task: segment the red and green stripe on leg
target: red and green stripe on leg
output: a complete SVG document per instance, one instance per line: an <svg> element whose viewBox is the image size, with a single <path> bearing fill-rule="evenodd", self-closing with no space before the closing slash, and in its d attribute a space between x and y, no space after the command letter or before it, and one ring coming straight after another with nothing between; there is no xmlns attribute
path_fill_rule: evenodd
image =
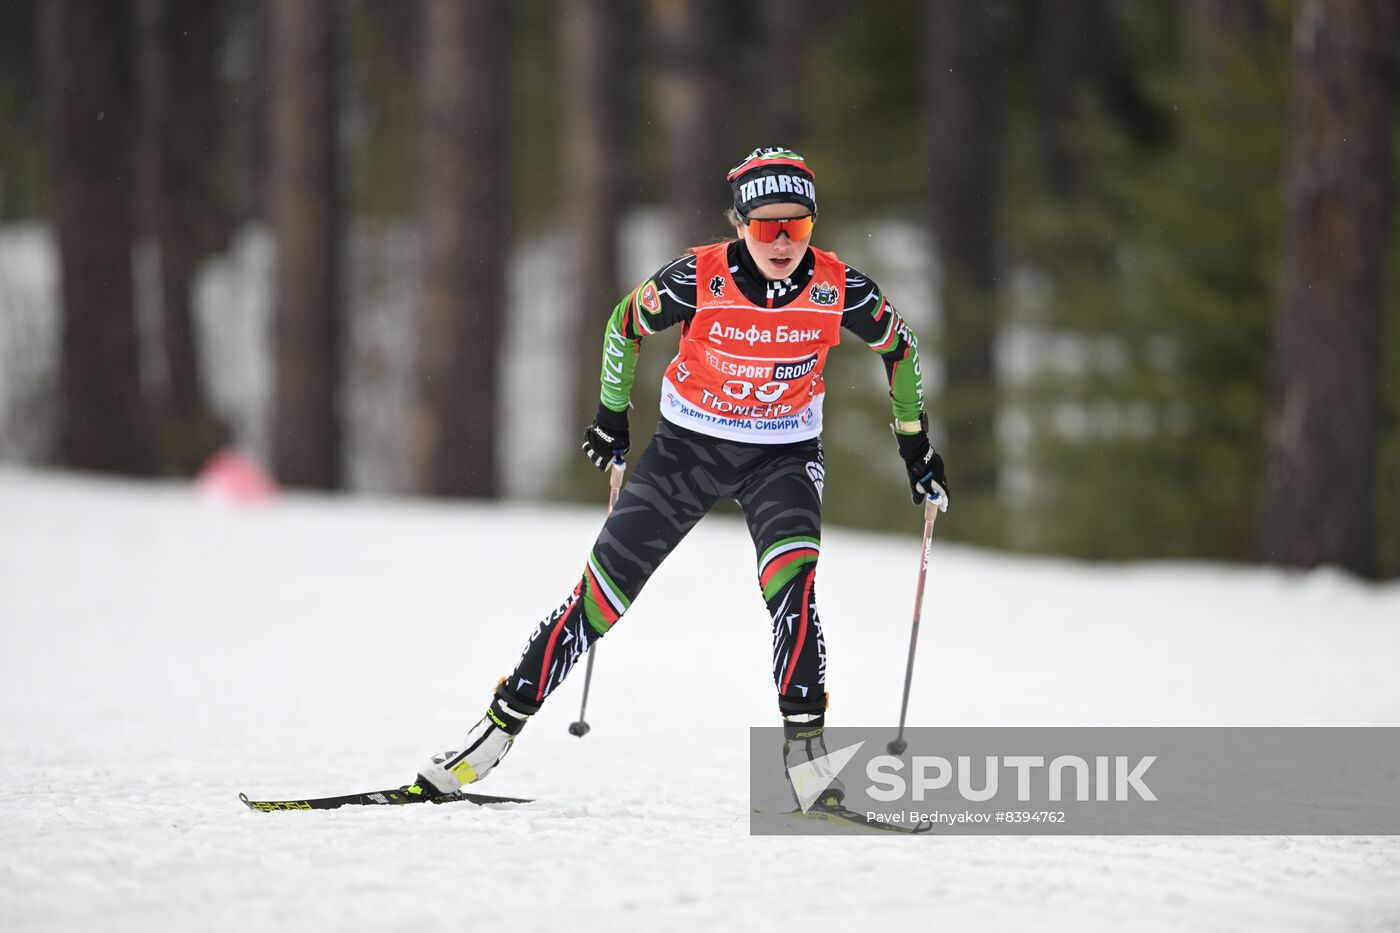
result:
<svg viewBox="0 0 1400 933"><path fill-rule="evenodd" d="M590 553L584 574L584 610L588 623L600 634L605 634L630 607L630 601L602 568L594 554Z"/></svg>
<svg viewBox="0 0 1400 933"><path fill-rule="evenodd" d="M759 580L765 601L770 600L805 567L818 561L820 550L819 538L808 536L798 536L780 540L765 550L759 560L758 569Z"/></svg>

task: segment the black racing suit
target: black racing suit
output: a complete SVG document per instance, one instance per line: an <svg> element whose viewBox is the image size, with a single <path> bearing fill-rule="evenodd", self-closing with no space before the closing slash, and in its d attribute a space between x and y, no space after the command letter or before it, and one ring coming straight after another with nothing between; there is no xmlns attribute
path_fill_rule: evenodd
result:
<svg viewBox="0 0 1400 933"><path fill-rule="evenodd" d="M662 419L589 554L582 577L564 602L536 626L514 670L497 690L508 702L528 712L536 711L593 642L615 624L635 600L654 571L697 522L722 498L734 498L742 509L755 546L756 571L773 627L773 674L783 715L814 714L818 723L825 706L825 645L815 603L814 579L820 549L823 461L820 438L785 444L748 443L712 437ZM841 325L880 353L885 363L897 420L918 420L922 404L916 341L872 280L847 266ZM676 324L688 325L696 306L696 256L690 253L671 262L619 304L608 324L610 337L640 344L637 303L648 285L647 302L661 301L660 311L647 314L648 333ZM770 282L761 275L741 240L733 242L726 251L732 277L750 303L780 309L806 287L815 263L810 249L789 278ZM631 384L630 366L622 391L604 389L603 404L625 411Z"/></svg>

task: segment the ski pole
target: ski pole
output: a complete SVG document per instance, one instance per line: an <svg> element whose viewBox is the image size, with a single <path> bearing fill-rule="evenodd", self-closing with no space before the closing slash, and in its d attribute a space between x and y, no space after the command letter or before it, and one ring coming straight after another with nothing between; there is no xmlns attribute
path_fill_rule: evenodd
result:
<svg viewBox="0 0 1400 933"><path fill-rule="evenodd" d="M593 671L593 667L597 648L596 643L588 652L583 693L579 720L570 724L568 730L571 735L581 737L587 734L591 728L584 717ZM610 490L607 514L611 515L622 487L626 464L620 459L616 459L610 469Z"/></svg>
<svg viewBox="0 0 1400 933"><path fill-rule="evenodd" d="M902 739L904 730L913 672L915 654L934 525L939 508L933 497L925 499L924 524L920 565L916 590L906 672L897 738L886 745L888 752L897 756L903 754L908 744Z"/></svg>

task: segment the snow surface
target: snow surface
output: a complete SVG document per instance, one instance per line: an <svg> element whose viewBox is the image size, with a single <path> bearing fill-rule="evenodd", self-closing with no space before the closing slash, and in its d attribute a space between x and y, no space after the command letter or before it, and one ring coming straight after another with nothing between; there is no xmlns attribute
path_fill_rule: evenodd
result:
<svg viewBox="0 0 1400 933"><path fill-rule="evenodd" d="M558 692L482 791L540 798L512 811L437 806L272 814L249 812L235 796L319 795L403 783L424 756L447 746L478 716L495 681L511 667L530 628L570 590L602 516L599 510L289 497L270 507L240 510L197 500L186 488L0 469L0 930L479 930L830 929L1339 930L1400 929L1400 839L1379 837L749 837L746 727L774 723L768 628L742 524L712 515L680 548L598 652L587 739L571 737L583 672ZM910 721L922 725L1400 725L1400 586L1366 586L1330 570L1307 574L1196 564L1101 567L935 545ZM820 576L834 725L886 724L897 717L918 547L918 514L888 537L828 528Z"/></svg>

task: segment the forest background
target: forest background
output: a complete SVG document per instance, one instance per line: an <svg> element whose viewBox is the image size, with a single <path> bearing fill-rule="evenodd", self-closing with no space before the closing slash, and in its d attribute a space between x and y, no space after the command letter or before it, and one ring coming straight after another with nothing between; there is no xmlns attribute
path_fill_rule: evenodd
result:
<svg viewBox="0 0 1400 933"><path fill-rule="evenodd" d="M1389 0L1022 0L838 3L833 0L477 0L13 0L0 6L0 461L149 476L192 476L216 450L233 445L262 460L285 486L369 494L601 500L604 484L575 450L596 403L603 323L618 299L687 246L727 236L725 171L756 146L792 146L815 166L822 209L814 240L874 277L919 334L933 438L948 460L953 505L938 534L986 546L1097 559L1199 559L1339 566L1372 579L1400 576L1400 240L1395 234L1400 13ZM894 446L882 365L858 343L833 353L827 372L827 521L869 528L917 527ZM657 376L676 345L673 331L645 341L632 418L635 451L655 424Z"/></svg>

